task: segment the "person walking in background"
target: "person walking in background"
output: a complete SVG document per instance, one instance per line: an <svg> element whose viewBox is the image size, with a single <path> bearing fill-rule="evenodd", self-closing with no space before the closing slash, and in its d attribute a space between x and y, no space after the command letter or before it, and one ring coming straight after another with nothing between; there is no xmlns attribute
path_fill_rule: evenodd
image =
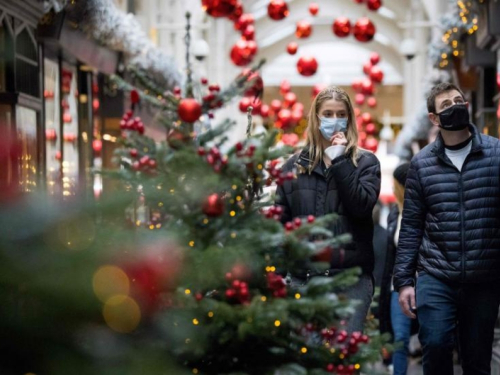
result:
<svg viewBox="0 0 500 375"><path fill-rule="evenodd" d="M394 192L396 199L396 204L391 207L388 219L387 228L388 236L384 270L382 281L380 297L380 333L390 332L393 337L394 343L400 347L392 353L393 375L406 375L408 367L409 344L412 333L416 333L417 325L412 323L412 320L403 313L398 303L399 293L393 289L393 271L401 223L406 179L410 163L406 162L398 166L393 173L393 180Z"/></svg>
<svg viewBox="0 0 500 375"><path fill-rule="evenodd" d="M427 146L412 159L407 178L402 222L394 270L394 287L399 293L399 303L405 315L413 319L417 317L420 325L419 338L423 348L423 367L425 375L453 375L453 360L454 334L458 323L458 339L464 375L490 375L494 326L497 319L500 300L498 285L500 278L500 140L480 133L469 120L468 105L459 87L449 83L442 83L432 89L427 99L428 115L433 124L441 128L435 141Z"/></svg>
<svg viewBox="0 0 500 375"><path fill-rule="evenodd" d="M361 302L354 315L349 319L346 327L347 331L362 331L364 323L373 295L373 270L374 264L372 211L377 201L380 190L381 176L379 161L373 153L358 148L358 136L354 112L350 98L344 90L336 87L327 87L314 98L308 117L307 142L304 149L290 158L283 166L283 172L298 170L297 178L292 181L287 181L277 188L277 203L283 210L281 221L285 223L297 217L312 215L317 217L332 213L338 214L338 219L328 228L336 235L347 233L352 234L352 243L345 245L342 250L334 251L330 260L330 269L326 271L326 275L333 275L341 270L358 266L363 271L357 283L346 290L345 295ZM325 270L316 270L308 260L304 260L301 273L291 275L296 282L303 285L311 277L325 274Z"/></svg>

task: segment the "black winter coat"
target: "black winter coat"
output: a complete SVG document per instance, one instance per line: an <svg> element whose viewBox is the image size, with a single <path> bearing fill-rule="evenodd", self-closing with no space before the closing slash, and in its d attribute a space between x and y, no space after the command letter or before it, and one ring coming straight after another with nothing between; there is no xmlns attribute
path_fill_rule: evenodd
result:
<svg viewBox="0 0 500 375"><path fill-rule="evenodd" d="M350 233L353 239L351 244L344 245L342 250L334 251L330 262L331 272L360 265L364 273L371 274L373 270L374 259L373 250L373 228L372 211L377 201L380 190L380 163L373 153L361 149L357 168L348 155L343 155L334 159L328 169L324 169L324 165L319 165L309 174L308 167L311 162L308 151L304 149L300 154L293 155L283 166L282 171L287 172L295 169L306 172L297 174L297 178L292 181L287 181L277 189L277 204L283 207L282 223L297 217L305 217L310 214L318 217L335 212L340 216L329 228L335 235ZM315 275L318 270L308 269L310 264L304 262L304 275L294 275L300 277L308 274Z"/></svg>
<svg viewBox="0 0 500 375"><path fill-rule="evenodd" d="M454 166L445 153L443 140L440 133L435 141L427 146L413 158L407 176L402 224L400 233L394 273L394 283L396 290L404 286L414 285L415 271L427 273L443 281L467 283L490 282L500 279L500 140L479 133L474 125L469 126L473 135L471 151L465 160L461 172Z"/></svg>

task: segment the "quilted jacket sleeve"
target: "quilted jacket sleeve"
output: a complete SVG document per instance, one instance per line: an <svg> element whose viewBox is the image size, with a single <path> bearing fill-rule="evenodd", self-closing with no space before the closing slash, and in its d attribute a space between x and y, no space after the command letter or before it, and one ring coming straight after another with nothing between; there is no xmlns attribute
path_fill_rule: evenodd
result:
<svg viewBox="0 0 500 375"><path fill-rule="evenodd" d="M283 211L280 220L283 224L292 220L291 210L286 196L284 187L283 185L279 185L276 190L276 199L275 203L276 205L281 207Z"/></svg>
<svg viewBox="0 0 500 375"><path fill-rule="evenodd" d="M328 171L327 179L334 178L336 182L340 197L345 208L352 217L357 218L362 218L371 217L373 209L378 199L381 183L381 178L380 163L374 154L370 153L365 153L359 160L357 168L353 163L351 159L348 155L343 155L334 159Z"/></svg>
<svg viewBox="0 0 500 375"><path fill-rule="evenodd" d="M408 172L405 188L405 194L403 210L403 214L394 269L394 289L398 291L401 287L415 285L415 277L418 253L422 240L426 213L426 209L418 174L414 163L412 162Z"/></svg>

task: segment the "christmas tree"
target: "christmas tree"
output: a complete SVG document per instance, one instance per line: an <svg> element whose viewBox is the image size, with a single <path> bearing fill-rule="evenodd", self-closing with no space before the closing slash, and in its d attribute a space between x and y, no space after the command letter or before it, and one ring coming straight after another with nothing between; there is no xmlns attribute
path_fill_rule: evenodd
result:
<svg viewBox="0 0 500 375"><path fill-rule="evenodd" d="M297 218L283 226L279 220L281 211L264 192L264 187L295 178L294 173L282 174L278 167L279 160L293 150L275 148L276 131L252 136L250 107L247 139L227 146L227 133L233 125L229 120L214 128L204 129L196 124L238 95L258 96L264 88L256 67L245 71L224 91L204 80L199 89L209 91L201 100L195 98L188 53L185 89L165 92L140 71L133 71L138 85L147 89L148 94L114 77L118 86L130 92L133 107L141 100L157 107L159 119L166 129L166 140L159 143L145 136L142 120L134 115L134 108L125 113L121 122L123 147L115 154L120 168L106 175L120 182L121 188L94 204L82 203L62 209L46 203L20 200L1 211L0 288L4 305L0 311L1 351L8 355L1 373L32 373L127 374L187 373L214 374L353 374L362 372L369 363L378 360L383 341L369 325L365 332L347 333L342 327L357 304L342 295L341 290L356 281L359 270L353 269L332 277L316 277L300 288L293 288L286 283L286 272L293 272L299 261L307 259L327 269L329 258L350 236L333 237L327 228L336 216ZM186 41L189 52L189 21Z"/></svg>

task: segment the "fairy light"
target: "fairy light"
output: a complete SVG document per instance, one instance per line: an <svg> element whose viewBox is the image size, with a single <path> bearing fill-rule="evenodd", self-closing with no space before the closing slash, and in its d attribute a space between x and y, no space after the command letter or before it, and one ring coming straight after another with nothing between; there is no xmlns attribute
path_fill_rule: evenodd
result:
<svg viewBox="0 0 500 375"><path fill-rule="evenodd" d="M278 320L277 319L274 323L275 327L279 327L281 324L282 323Z"/></svg>
<svg viewBox="0 0 500 375"><path fill-rule="evenodd" d="M237 237L237 234L234 232L232 232L230 236L232 237L230 238L234 238L233 239Z"/></svg>
<svg viewBox="0 0 500 375"><path fill-rule="evenodd" d="M308 350L307 349L306 347L302 347L300 350L300 351L302 354L306 354Z"/></svg>
<svg viewBox="0 0 500 375"><path fill-rule="evenodd" d="M185 289L185 291L184 291L186 295L187 295L191 294L191 290L189 289Z"/></svg>
<svg viewBox="0 0 500 375"><path fill-rule="evenodd" d="M237 214L236 213L234 210L230 212L230 216L233 217Z"/></svg>
<svg viewBox="0 0 500 375"><path fill-rule="evenodd" d="M267 298L266 296L261 296L261 300L262 302L266 302Z"/></svg>
<svg viewBox="0 0 500 375"><path fill-rule="evenodd" d="M295 295L295 299L297 299L297 300L301 298L301 297L300 293L296 293Z"/></svg>
<svg viewBox="0 0 500 375"><path fill-rule="evenodd" d="M211 318L215 315L214 314L211 310L210 312L207 313L209 314L207 314L209 318Z"/></svg>
<svg viewBox="0 0 500 375"><path fill-rule="evenodd" d="M193 325L198 325L199 323L199 322L195 317L192 321Z"/></svg>
<svg viewBox="0 0 500 375"><path fill-rule="evenodd" d="M191 240L189 243L190 248L191 247L194 247L195 243L195 241Z"/></svg>

